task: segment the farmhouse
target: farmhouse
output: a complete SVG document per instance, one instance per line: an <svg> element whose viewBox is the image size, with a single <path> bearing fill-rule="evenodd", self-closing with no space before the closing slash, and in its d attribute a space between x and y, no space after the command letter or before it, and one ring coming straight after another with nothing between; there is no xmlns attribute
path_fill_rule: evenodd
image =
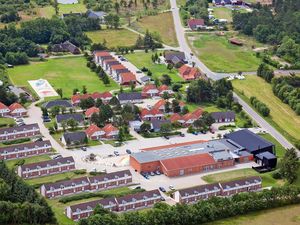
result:
<svg viewBox="0 0 300 225"><path fill-rule="evenodd" d="M23 165L19 166L17 170L18 175L24 179L27 179L37 177L46 176L59 173L67 172L75 169L75 163L73 157L64 157L66 158L62 158L51 160L35 163Z"/></svg>
<svg viewBox="0 0 300 225"><path fill-rule="evenodd" d="M143 101L142 94L138 92L133 92L129 93L122 93L118 94L118 97L120 104L134 103L142 103Z"/></svg>
<svg viewBox="0 0 300 225"><path fill-rule="evenodd" d="M206 28L206 27L204 19L189 19L187 22L189 28L194 31L197 30L201 29Z"/></svg>
<svg viewBox="0 0 300 225"><path fill-rule="evenodd" d="M173 196L175 201L179 203L183 203L188 204L195 203L202 200L205 200L214 196L225 197L244 192L260 191L262 187L262 181L261 177L255 176L253 177L248 177L243 179L227 182L221 183L209 184L183 189L176 191Z"/></svg>
<svg viewBox="0 0 300 225"><path fill-rule="evenodd" d="M51 152L52 147L50 141L40 141L36 142L30 143L16 145L0 148L0 160L7 160L23 158L30 157L38 155L46 154L50 152Z"/></svg>
<svg viewBox="0 0 300 225"><path fill-rule="evenodd" d="M110 92L105 92L101 93L97 92L95 92L91 94L84 94L82 95L78 94L74 95L71 97L71 101L72 105L77 106L78 106L81 100L91 98L96 101L97 99L101 99L104 104L107 104L113 96Z"/></svg>
<svg viewBox="0 0 300 225"><path fill-rule="evenodd" d="M56 116L56 120L57 124L61 126L62 123L65 122L66 122L72 119L73 120L77 122L79 126L82 126L84 121L84 118L82 114L77 113L75 114L59 114Z"/></svg>
<svg viewBox="0 0 300 225"><path fill-rule="evenodd" d="M179 68L179 73L182 78L186 80L194 80L200 77L201 76L201 72L197 68L188 66L189 65L184 65Z"/></svg>
<svg viewBox="0 0 300 225"><path fill-rule="evenodd" d="M164 54L165 59L166 63L168 63L173 65L180 64L180 63L183 64L186 62L185 52L175 51L169 50L171 51L165 51Z"/></svg>
<svg viewBox="0 0 300 225"><path fill-rule="evenodd" d="M41 135L40 134L40 129L37 123L33 124L30 124L17 127L13 127L5 128L0 129L0 142L8 141L13 140L25 138L30 138Z"/></svg>
<svg viewBox="0 0 300 225"><path fill-rule="evenodd" d="M159 171L170 177L188 175L201 172L205 172L228 167L233 166L235 162L234 161L240 157L235 153L242 149L232 144L224 139L219 140L215 140L207 142L205 141L197 141L181 143L155 147L151 148L141 149L142 152L130 154L130 165L138 172L150 172Z"/></svg>
<svg viewBox="0 0 300 225"><path fill-rule="evenodd" d="M96 176L92 177L83 177L65 181L61 181L54 183L45 184L40 187L40 191L43 196L47 198L52 198L69 195L76 194L83 192L105 190L118 187L124 186L132 183L132 176L129 170L122 170L124 171L119 171L111 173Z"/></svg>
<svg viewBox="0 0 300 225"><path fill-rule="evenodd" d="M82 203L75 205L68 206L65 210L65 213L67 217L75 221L77 221L83 218L86 218L92 215L94 209L97 205L101 205L104 209L106 209L110 211L117 211L117 203L115 198L103 198L105 199L96 200L84 203Z"/></svg>
<svg viewBox="0 0 300 225"><path fill-rule="evenodd" d="M86 144L87 140L86 133L82 131L77 131L79 132L65 133L64 133L61 139L62 143L67 146L71 146L82 145Z"/></svg>
<svg viewBox="0 0 300 225"><path fill-rule="evenodd" d="M215 121L215 123L227 123L234 122L235 120L235 113L232 111L228 111L224 112L212 112L211 115Z"/></svg>
<svg viewBox="0 0 300 225"><path fill-rule="evenodd" d="M60 44L54 44L51 48L52 52L69 52L73 54L80 54L81 52L79 48L70 42L68 41L66 41Z"/></svg>
<svg viewBox="0 0 300 225"><path fill-rule="evenodd" d="M75 221L77 221L80 219L89 217L93 212L94 208L98 205L101 205L104 209L108 209L109 211L118 212L123 212L128 211L145 208L153 206L157 202L159 202L163 199L158 190L152 190L126 196L117 198L107 198L79 204L75 205L68 206L66 209L66 213L67 217Z"/></svg>
<svg viewBox="0 0 300 225"><path fill-rule="evenodd" d="M277 161L277 159L275 153L275 145L259 136L259 135L255 134L247 129L243 129L245 130L241 130L227 134L224 135L224 137L233 141L241 146L242 146L250 153L254 155L255 159L255 161L263 167L271 169L276 167Z"/></svg>

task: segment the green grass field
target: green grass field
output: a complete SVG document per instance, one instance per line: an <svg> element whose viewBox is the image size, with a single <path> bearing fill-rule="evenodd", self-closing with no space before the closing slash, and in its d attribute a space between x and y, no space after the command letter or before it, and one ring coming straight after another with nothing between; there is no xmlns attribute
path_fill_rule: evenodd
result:
<svg viewBox="0 0 300 225"><path fill-rule="evenodd" d="M7 127L11 125L11 126L14 125L15 125L15 123L14 119L10 118L0 118L0 127Z"/></svg>
<svg viewBox="0 0 300 225"><path fill-rule="evenodd" d="M86 32L87 36L95 43L103 43L104 40L106 40L107 46L108 47L129 46L128 47L135 45L138 36L139 35L126 29L105 29L97 31Z"/></svg>
<svg viewBox="0 0 300 225"><path fill-rule="evenodd" d="M8 168L12 169L12 168L16 167L16 165L19 161L23 160L25 161L24 164L27 164L39 162L46 161L51 159L49 155L42 155L38 156L35 156L28 158L19 159L11 160L6 161L6 166L7 164Z"/></svg>
<svg viewBox="0 0 300 225"><path fill-rule="evenodd" d="M118 85L113 81L111 79L110 85L106 86L103 83L97 76L96 73L90 71L86 65L86 61L84 57L63 57L65 58L51 59L45 62L34 62L29 65L21 66L17 66L9 70L8 73L10 79L14 85L27 87L31 90L31 87L28 82L28 80L34 80L42 78L47 80L52 85L54 89L61 88L63 89L63 97L71 97L74 88L81 90L84 84L87 88L88 92L92 92L99 91L99 92L108 91L115 89L118 89Z"/></svg>
<svg viewBox="0 0 300 225"><path fill-rule="evenodd" d="M171 12L164 12L166 13L161 13L157 15L151 16L147 16L140 19L136 22L132 23L132 28L142 33L145 33L147 29L151 33L158 33L161 38L163 43L170 46L178 46L178 44L175 31L173 18Z"/></svg>
<svg viewBox="0 0 300 225"><path fill-rule="evenodd" d="M144 67L148 68L152 73L152 78L159 78L164 74L168 74L171 78L173 82L182 81L183 79L178 75L178 71L174 67L170 72L167 68L166 65L162 64L156 64L152 62L151 57L151 56L156 53L154 52L149 51L148 53L142 52L138 52L125 55L125 59L126 58L132 63L140 69ZM159 51L158 54L160 53Z"/></svg>
<svg viewBox="0 0 300 225"><path fill-rule="evenodd" d="M55 16L55 9L51 6L46 6L44 7L38 8L38 13L40 17L51 18L54 14Z"/></svg>
<svg viewBox="0 0 300 225"><path fill-rule="evenodd" d="M282 103L280 99L273 94L271 85L263 80L262 78L255 76L247 76L245 80L234 80L233 83L234 88L241 97L249 103L249 97L253 96L257 97L260 101L264 102L270 109L270 116L265 118L272 125L287 138L290 140L296 139L300 139L300 134L299 130L300 124L300 116L297 116L295 112L286 104Z"/></svg>
<svg viewBox="0 0 300 225"><path fill-rule="evenodd" d="M299 204L297 205L293 205L279 208L250 213L246 215L233 217L232 218L224 219L218 221L205 224L206 225L284 225L299 225L300 223L300 206Z"/></svg>
<svg viewBox="0 0 300 225"><path fill-rule="evenodd" d="M232 10L228 8L224 7L217 7L212 10L214 10L213 12L213 16L214 14L215 18L222 19L226 19L229 21L227 22L232 22Z"/></svg>
<svg viewBox="0 0 300 225"><path fill-rule="evenodd" d="M83 0L79 0L79 3L77 4L59 4L59 14L61 15L67 13L82 13L87 11L87 9L84 3L83 4Z"/></svg>
<svg viewBox="0 0 300 225"><path fill-rule="evenodd" d="M247 43L243 46L236 46L229 43L228 40L232 34L228 34L225 36L218 36L214 34L189 34L187 37L196 55L212 70L216 72L221 72L256 71L261 61L260 59L256 58L255 53L251 49L248 42L248 38L244 43Z"/></svg>

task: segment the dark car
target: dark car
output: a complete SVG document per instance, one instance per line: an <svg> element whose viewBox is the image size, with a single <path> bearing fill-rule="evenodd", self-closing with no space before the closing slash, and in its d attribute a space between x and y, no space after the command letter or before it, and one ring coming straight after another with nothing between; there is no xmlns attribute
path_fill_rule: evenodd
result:
<svg viewBox="0 0 300 225"><path fill-rule="evenodd" d="M141 189L141 186L137 186L137 187L134 188L136 189Z"/></svg>
<svg viewBox="0 0 300 225"><path fill-rule="evenodd" d="M155 171L156 176L157 175L161 175L160 171Z"/></svg>
<svg viewBox="0 0 300 225"><path fill-rule="evenodd" d="M81 150L86 151L87 151L87 148L85 147L81 147Z"/></svg>
<svg viewBox="0 0 300 225"><path fill-rule="evenodd" d="M155 173L154 172L150 172L150 176L155 176Z"/></svg>
<svg viewBox="0 0 300 225"><path fill-rule="evenodd" d="M118 151L114 151L115 156L119 156L120 155Z"/></svg>
<svg viewBox="0 0 300 225"><path fill-rule="evenodd" d="M164 136L164 138L168 140L169 139L171 139L167 136Z"/></svg>
<svg viewBox="0 0 300 225"><path fill-rule="evenodd" d="M165 188L161 187L159 187L159 190L162 192L166 192Z"/></svg>
<svg viewBox="0 0 300 225"><path fill-rule="evenodd" d="M182 137L185 137L185 134L184 133L180 133L181 138Z"/></svg>
<svg viewBox="0 0 300 225"><path fill-rule="evenodd" d="M130 151L132 150L127 149L126 148L126 153L129 154L133 153Z"/></svg>

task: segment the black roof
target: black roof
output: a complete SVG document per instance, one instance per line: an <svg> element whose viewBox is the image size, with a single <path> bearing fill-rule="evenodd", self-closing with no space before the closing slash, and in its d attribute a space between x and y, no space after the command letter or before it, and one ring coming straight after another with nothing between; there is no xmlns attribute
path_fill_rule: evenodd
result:
<svg viewBox="0 0 300 225"><path fill-rule="evenodd" d="M141 93L137 92L132 92L130 93L122 93L118 94L118 98L120 101L124 100L122 101L127 100L138 100L142 99L142 97Z"/></svg>
<svg viewBox="0 0 300 225"><path fill-rule="evenodd" d="M235 119L235 113L232 111L227 111L225 112L212 112L211 115L215 120L218 119L224 119L226 118L229 119L227 118L231 119Z"/></svg>
<svg viewBox="0 0 300 225"><path fill-rule="evenodd" d="M43 104L43 107L48 109L53 107L56 106L64 107L68 108L72 107L72 103L71 105L70 101L66 100L52 100L54 101L50 101Z"/></svg>
<svg viewBox="0 0 300 225"><path fill-rule="evenodd" d="M262 160L264 159L262 158L271 159L276 159L277 157L273 154L267 151L266 151L264 152L263 152L259 154L256 155L256 157Z"/></svg>
<svg viewBox="0 0 300 225"><path fill-rule="evenodd" d="M274 144L266 140L260 136L256 134L255 134L247 129L243 129L238 131L227 134L224 135L224 137L232 140L238 144L244 147L249 151L252 152L261 149L274 146Z"/></svg>
<svg viewBox="0 0 300 225"><path fill-rule="evenodd" d="M172 51L165 51L164 54L165 59L168 61L176 60L183 61L185 60L185 53L183 52L178 51L174 51L170 50Z"/></svg>
<svg viewBox="0 0 300 225"><path fill-rule="evenodd" d="M81 142L85 140L86 136L86 133L82 131L78 131L80 132L64 133L63 136L64 138L67 142L67 140L71 142L77 141Z"/></svg>
<svg viewBox="0 0 300 225"><path fill-rule="evenodd" d="M82 114L60 114L56 116L56 119L58 123L61 123L62 121L66 121L70 119L74 119L76 121L80 123L83 122L84 118Z"/></svg>
<svg viewBox="0 0 300 225"><path fill-rule="evenodd" d="M154 130L159 129L160 129L162 124L172 123L169 121L171 120L157 120L153 119L155 120L151 120L152 127Z"/></svg>

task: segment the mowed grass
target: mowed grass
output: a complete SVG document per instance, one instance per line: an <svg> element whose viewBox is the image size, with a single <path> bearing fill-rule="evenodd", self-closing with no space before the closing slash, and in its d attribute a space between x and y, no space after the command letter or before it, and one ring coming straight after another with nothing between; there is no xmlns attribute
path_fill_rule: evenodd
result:
<svg viewBox="0 0 300 225"><path fill-rule="evenodd" d="M38 9L38 13L40 17L48 18L52 18L53 15L55 15L55 9L51 6L47 6L39 8Z"/></svg>
<svg viewBox="0 0 300 225"><path fill-rule="evenodd" d="M250 213L246 215L238 216L226 219L222 219L222 220L205 224L206 225L284 225L299 225L300 223L300 206L299 204L297 205L293 205L279 208Z"/></svg>
<svg viewBox="0 0 300 225"><path fill-rule="evenodd" d="M170 71L168 70L166 65L162 64L156 64L152 62L151 57L151 56L156 53L154 52L149 51L148 53L142 52L138 52L132 53L125 55L125 59L126 58L133 64L138 68L140 69L144 67L148 68L152 73L152 77L153 79L157 78L160 79L163 74L168 74L171 78L173 82L181 81L184 80L180 77L176 68L174 68ZM160 53L162 52L158 52L158 54Z"/></svg>
<svg viewBox="0 0 300 225"><path fill-rule="evenodd" d="M271 84L265 82L262 78L255 76L247 76L245 80L234 80L233 83L234 88L241 97L245 100L249 102L250 97L254 96L261 101L267 105L270 109L270 113L269 117L264 118L273 125L285 136L289 139L300 139L300 134L299 130L300 124L300 116L297 116L295 112L286 104L282 103L280 99L273 94Z"/></svg>
<svg viewBox="0 0 300 225"><path fill-rule="evenodd" d="M16 167L17 167L16 164L21 161L24 160L24 164L29 164L39 162L50 160L51 160L50 156L48 155L38 155L40 156L35 156L27 158L23 158L11 160L6 161L6 164L8 168L12 169Z"/></svg>
<svg viewBox="0 0 300 225"><path fill-rule="evenodd" d="M209 68L215 72L232 72L245 71L243 72L252 71L256 71L258 67L261 62L261 60L256 57L255 54L247 44L244 46L238 46L230 44L227 40L231 37L229 34L225 36L218 36L214 34L189 34L187 38L188 38L195 53Z"/></svg>
<svg viewBox="0 0 300 225"><path fill-rule="evenodd" d="M59 9L59 14L61 15L67 13L83 13L87 11L87 9L84 3L83 4L83 0L80 0L78 4L60 4L58 5Z"/></svg>
<svg viewBox="0 0 300 225"><path fill-rule="evenodd" d="M13 118L2 118L1 116L0 121L0 127L5 127L12 126L16 124Z"/></svg>
<svg viewBox="0 0 300 225"><path fill-rule="evenodd" d="M201 178L208 183L225 182L234 180L241 179L251 176L261 176L263 181L262 183L263 187L275 186L279 186L284 184L283 180L278 180L274 179L271 175L271 173L267 173L261 174L252 169L248 168L245 169L241 169L227 172L223 172L204 176L204 177Z"/></svg>
<svg viewBox="0 0 300 225"><path fill-rule="evenodd" d="M135 44L138 37L138 34L137 34L126 29L105 29L103 30L87 32L86 31L87 36L91 39L93 43L103 43L104 39L106 41L107 47L110 47L127 46L129 47L134 45Z"/></svg>
<svg viewBox="0 0 300 225"><path fill-rule="evenodd" d="M166 13L161 13L157 15L149 16L144 17L133 23L132 26L133 28L142 33L145 33L147 29L151 33L158 33L161 38L163 43L170 46L178 46L178 44L175 31L173 18L171 12L164 12Z"/></svg>
<svg viewBox="0 0 300 225"><path fill-rule="evenodd" d="M232 10L228 8L224 7L217 7L213 8L214 12L213 10L213 16L214 14L215 18L222 19L226 19L229 21L227 22L232 22Z"/></svg>
<svg viewBox="0 0 300 225"><path fill-rule="evenodd" d="M97 76L96 73L90 71L90 70L86 65L86 59L83 57L62 57L64 58L50 59L44 62L34 62L29 65L21 66L17 66L12 69L8 70L8 72L10 79L14 85L27 87L31 89L31 87L28 82L30 80L34 80L42 78L47 80L52 85L55 90L58 88L63 88L63 97L68 97L72 96L73 89L77 88L81 90L84 84L87 88L88 92L93 92L97 91L101 92L105 91L109 91L114 89L118 89L118 85L114 81L110 80L110 84L106 86Z"/></svg>

